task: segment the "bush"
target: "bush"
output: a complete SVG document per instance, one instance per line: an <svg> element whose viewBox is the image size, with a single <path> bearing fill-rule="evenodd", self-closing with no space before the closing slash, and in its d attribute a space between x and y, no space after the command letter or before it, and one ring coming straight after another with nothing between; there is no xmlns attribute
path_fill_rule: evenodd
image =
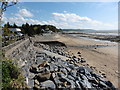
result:
<svg viewBox="0 0 120 90"><path fill-rule="evenodd" d="M19 70L15 64L13 64L11 60L3 60L2 63L2 88L6 89L4 90L13 88L18 87L22 87L24 84L25 86L24 81L24 77L20 74ZM13 84L13 83L17 83L18 84ZM18 86L15 86L16 85Z"/></svg>

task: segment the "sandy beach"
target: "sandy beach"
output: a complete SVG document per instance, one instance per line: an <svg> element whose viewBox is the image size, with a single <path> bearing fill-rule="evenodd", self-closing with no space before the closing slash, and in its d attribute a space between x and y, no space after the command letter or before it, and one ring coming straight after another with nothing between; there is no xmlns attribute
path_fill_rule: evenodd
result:
<svg viewBox="0 0 120 90"><path fill-rule="evenodd" d="M45 62L42 61L44 61L48 62L48 60L50 60L52 61L49 61L48 66L52 67L53 63L57 65L63 65L61 66L63 67L59 66L61 71L63 68L67 68L67 69L64 70L68 70L68 67L68 66L75 65L72 67L77 67L76 66L80 68L85 67L90 69L83 69L88 71L85 71L85 76L88 76L86 80L85 78L86 82L88 80L88 78L90 83L95 80L95 83L100 84L102 80L105 82L107 81L108 82L110 81L112 83L111 85L109 82L110 87L113 85L116 87L114 88L118 88L118 77L119 79L118 72L118 43L107 41L94 40L86 39L74 36L68 35L70 34L52 33L54 34L46 33L48 34L38 35L31 37L20 44L16 45L15 47L11 49L6 52L5 56L10 56L14 58L19 59L19 61L18 63L22 69L27 81L25 82L31 87L36 86L36 83L32 84L30 83L35 81L31 79L31 75L32 77L34 76L31 72L25 70L32 70L32 72L36 74L34 70L35 67L34 66L38 65L42 65L42 68ZM89 76L90 75L95 75L97 76L98 75L97 79L93 79L89 78ZM91 71L91 69L97 74L92 74L86 75L88 74L86 73ZM78 68L72 68L71 71L72 72L77 72L74 70L78 70ZM53 73L51 68L50 67L51 72L52 73ZM105 86L104 85L100 87L102 88ZM98 80L99 74L101 78L99 78ZM49 78L51 80L55 78ZM57 72L59 72L60 73L61 72L57 70ZM89 87L86 88L91 88L91 86ZM67 64L64 63L68 62L67 63ZM36 70L38 70L37 67ZM80 71L82 71L81 68ZM36 71L36 72L40 73L37 71ZM37 89L39 87L38 85ZM94 77L96 76L91 76ZM57 80L56 83L58 82ZM27 50L26 48L27 46ZM24 65L24 69L23 67ZM28 79L29 77L29 81Z"/></svg>
<svg viewBox="0 0 120 90"><path fill-rule="evenodd" d="M91 66L89 67L93 67L95 72L99 73L100 74L105 74L107 80L110 80L117 88L118 86L118 43L106 41L100 41L86 40L70 36L71 35L67 35L57 34L56 36L55 34L55 39L58 41L65 43L67 46L69 51L75 55L77 55L78 50L80 53L81 51L82 56L87 62L84 64ZM102 45L104 47L98 47ZM90 48L91 47L93 46L93 48ZM88 47L88 48L84 48L87 47Z"/></svg>

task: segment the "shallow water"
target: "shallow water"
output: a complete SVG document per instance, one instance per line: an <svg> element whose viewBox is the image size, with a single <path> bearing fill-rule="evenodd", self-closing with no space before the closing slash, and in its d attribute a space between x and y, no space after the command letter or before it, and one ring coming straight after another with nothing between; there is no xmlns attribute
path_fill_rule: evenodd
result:
<svg viewBox="0 0 120 90"><path fill-rule="evenodd" d="M100 41L108 41L106 40L95 39L87 37L82 37L79 35L74 34L70 35L81 39L87 40Z"/></svg>
<svg viewBox="0 0 120 90"><path fill-rule="evenodd" d="M109 35L118 36L118 33L89 33L87 34L99 35Z"/></svg>
<svg viewBox="0 0 120 90"><path fill-rule="evenodd" d="M80 37L81 39L88 40L99 41L106 41L104 40L94 39L86 37Z"/></svg>
<svg viewBox="0 0 120 90"><path fill-rule="evenodd" d="M71 36L75 37L86 40L99 41L103 41L101 42L105 41L106 43L110 43L112 42L108 40L105 40L95 39L87 37L82 37L78 34L72 34ZM116 43L117 42L113 42L111 43ZM107 41L108 42L106 42L106 41Z"/></svg>
<svg viewBox="0 0 120 90"><path fill-rule="evenodd" d="M113 47L117 45L85 45L83 46L68 46L68 48L98 48L109 47Z"/></svg>

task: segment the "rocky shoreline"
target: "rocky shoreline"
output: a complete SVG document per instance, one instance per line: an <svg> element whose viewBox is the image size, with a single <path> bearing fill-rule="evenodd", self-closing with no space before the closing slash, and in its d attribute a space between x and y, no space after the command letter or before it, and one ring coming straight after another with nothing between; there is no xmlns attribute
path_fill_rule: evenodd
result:
<svg viewBox="0 0 120 90"><path fill-rule="evenodd" d="M37 39L34 37L30 38L26 40L22 43L12 49L9 50L5 55L11 58L14 58L15 62L15 65L17 61L17 63L21 69L21 73L25 76L25 81L29 88L40 89L72 89L110 89L114 90L116 88L115 87L112 83L112 81L107 81L110 80L105 77L107 77L105 73L101 71L99 71L103 73L99 73L95 72L96 68L94 65L90 66L92 64L87 64L89 59L84 59L83 57L83 53L82 51L78 49L76 53L69 49L69 45L66 43L56 39L59 39L57 35L49 35L50 38L48 38L48 35L44 35L44 36L37 37ZM52 39L51 41L51 38L54 38L54 40ZM69 38L66 39L69 40ZM40 37L40 41L39 39Z"/></svg>
<svg viewBox="0 0 120 90"><path fill-rule="evenodd" d="M22 67L22 71L23 71L26 78L26 83L31 87L29 88L40 89L58 89L62 88L72 89L70 88L77 89L89 89L87 88L94 89L110 89L114 90L115 88L113 84L109 81L107 81L103 78L105 78L105 75L99 75L95 73L94 72L92 69L87 66L81 64L86 62L82 56L81 57L81 52L78 52L78 57L67 51L67 47L66 46L52 45L40 43L34 43L29 49L29 55L25 61L27 62ZM61 58L56 55L59 55L66 58L67 56L67 59ZM51 54L47 55L46 51L50 52Z"/></svg>

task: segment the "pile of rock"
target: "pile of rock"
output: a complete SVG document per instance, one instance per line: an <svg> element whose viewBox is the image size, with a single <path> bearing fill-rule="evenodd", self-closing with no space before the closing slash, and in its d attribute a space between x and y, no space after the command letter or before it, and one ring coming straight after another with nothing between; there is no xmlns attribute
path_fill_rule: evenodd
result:
<svg viewBox="0 0 120 90"><path fill-rule="evenodd" d="M36 43L35 46L40 48L44 48L43 49L57 54L70 58L71 61L70 62L74 61L78 63L78 62L83 63L87 61L85 60L83 60L85 59L81 57L81 53L79 52L78 51L79 58L78 58L72 54L69 53L71 52L68 52L66 47L64 46L57 46L44 44L40 43Z"/></svg>
<svg viewBox="0 0 120 90"><path fill-rule="evenodd" d="M84 89L90 88L101 89L114 89L114 88L113 84L109 81L105 81L100 75L98 75L91 70L90 68L83 66L79 66L74 62L76 62L74 59L72 64L70 60L65 61L60 58L50 56L45 53L41 52L36 52L36 57L35 64L31 65L29 71L34 74L34 78L33 76L34 82L34 86L32 86L36 89L51 89L66 88L71 89L69 88ZM77 57L72 57L75 58Z"/></svg>
<svg viewBox="0 0 120 90"><path fill-rule="evenodd" d="M46 89L44 88L50 89L67 88L85 89L89 88L102 89L106 89L111 88L109 89L114 89L114 88L113 84L109 81L105 81L103 76L102 78L102 76L95 73L88 67L86 66L81 66L77 64L82 63L86 62L85 61L81 56L81 54L79 51L78 54L79 58L73 55L70 55L67 60L61 59L60 57L54 56L58 54L56 52L55 55L51 55L46 53L41 50L43 49L37 50L31 46L22 54L18 57L21 58L21 63L19 63L21 66L22 71L26 78L26 83L32 88L39 89ZM51 49L49 45L43 45L45 51L47 47ZM60 50L57 45L57 47L51 47L53 48L57 48L54 50ZM62 57L67 57L63 55L62 55ZM38 48L41 44L37 46ZM64 52L66 52L64 47ZM50 52L53 53L53 52L54 51ZM47 51L49 51L48 49Z"/></svg>

